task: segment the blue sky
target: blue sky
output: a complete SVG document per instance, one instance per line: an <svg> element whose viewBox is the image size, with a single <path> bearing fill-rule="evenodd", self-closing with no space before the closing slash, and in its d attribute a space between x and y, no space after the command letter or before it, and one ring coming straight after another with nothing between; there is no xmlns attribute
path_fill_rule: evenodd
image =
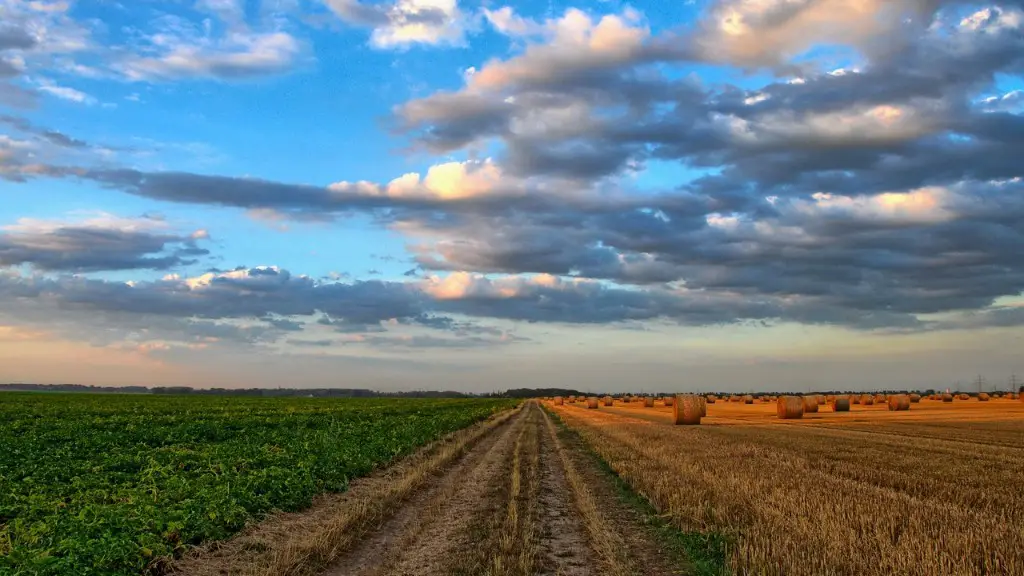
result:
<svg viewBox="0 0 1024 576"><path fill-rule="evenodd" d="M784 389L789 385L866 389L886 384L917 387L973 380L980 373L997 383L1018 371L1024 280L1024 172L1014 154L1024 142L1023 13L1016 2L881 0L515 3L444 0L179 0L171 1L0 0L0 380L162 384L491 389L582 380L594 390L617 390L638 378L651 390Z"/></svg>

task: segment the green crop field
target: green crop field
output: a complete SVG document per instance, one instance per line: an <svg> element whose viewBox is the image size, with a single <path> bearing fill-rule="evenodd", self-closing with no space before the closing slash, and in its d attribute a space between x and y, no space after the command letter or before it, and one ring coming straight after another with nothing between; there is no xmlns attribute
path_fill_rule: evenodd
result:
<svg viewBox="0 0 1024 576"><path fill-rule="evenodd" d="M138 574L200 542L225 538L270 510L302 510L317 493L344 490L350 480L443 435L466 426L514 403L508 400L396 399L323 399L0 393L0 574Z"/></svg>

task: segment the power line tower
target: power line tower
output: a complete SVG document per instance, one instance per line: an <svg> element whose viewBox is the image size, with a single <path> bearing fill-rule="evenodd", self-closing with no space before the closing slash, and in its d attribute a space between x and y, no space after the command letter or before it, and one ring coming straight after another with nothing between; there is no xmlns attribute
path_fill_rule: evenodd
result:
<svg viewBox="0 0 1024 576"><path fill-rule="evenodd" d="M1017 377L1015 373L1012 373L1010 380L1010 392L1017 392L1018 388L1021 384Z"/></svg>
<svg viewBox="0 0 1024 576"><path fill-rule="evenodd" d="M980 393L984 391L983 389L985 381L984 381L983 377L979 374L975 382L977 389L978 393Z"/></svg>

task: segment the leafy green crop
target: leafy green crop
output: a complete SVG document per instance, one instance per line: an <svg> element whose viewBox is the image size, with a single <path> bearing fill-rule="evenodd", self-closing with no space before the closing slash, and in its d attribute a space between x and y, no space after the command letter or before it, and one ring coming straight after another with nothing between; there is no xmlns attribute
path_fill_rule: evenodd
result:
<svg viewBox="0 0 1024 576"><path fill-rule="evenodd" d="M323 399L0 393L0 574L51 575L139 574L159 558L173 556L201 542L228 537L250 521L272 510L295 511L309 506L317 493L345 490L349 481L420 446L513 404L508 400L423 399Z"/></svg>

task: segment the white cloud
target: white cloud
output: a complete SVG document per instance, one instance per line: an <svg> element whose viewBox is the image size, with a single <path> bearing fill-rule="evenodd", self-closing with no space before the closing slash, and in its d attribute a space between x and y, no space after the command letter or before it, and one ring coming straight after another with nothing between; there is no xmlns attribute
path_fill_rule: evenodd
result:
<svg viewBox="0 0 1024 576"><path fill-rule="evenodd" d="M40 91L47 93L58 98L86 105L93 105L98 102L95 98L79 90L69 87L59 85L47 79L39 79L38 82Z"/></svg>
<svg viewBox="0 0 1024 576"><path fill-rule="evenodd" d="M642 50L650 32L635 12L628 11L620 15L605 15L595 22L586 12L570 7L561 18L547 20L542 24L544 43L530 45L523 54L505 61L491 60L467 80L467 88L474 90L498 90L514 84L549 81L580 69L608 67L634 60ZM527 27L531 29L542 26L532 24ZM513 18L510 12L507 18Z"/></svg>
<svg viewBox="0 0 1024 576"><path fill-rule="evenodd" d="M464 41L466 18L459 8L456 0L398 0L392 4L364 4L356 0L323 0L339 18L350 24L372 28L370 43L373 47L382 49L403 48L418 44L425 45L461 45Z"/></svg>
<svg viewBox="0 0 1024 576"><path fill-rule="evenodd" d="M464 20L455 0L399 0L388 12L389 21L387 25L374 29L371 38L371 45L381 48L391 48L407 46L413 44L428 44L432 45L445 44L454 45L462 43L464 38Z"/></svg>
<svg viewBox="0 0 1024 576"><path fill-rule="evenodd" d="M504 176L499 166L490 159L480 161L470 160L462 162L453 161L430 166L424 175L416 172L407 173L392 180L385 186L366 181L349 182L342 181L328 185L328 190L338 194L360 196L376 196L396 198L429 198L441 200L457 200L477 197L493 193L506 192L516 189L517 181Z"/></svg>
<svg viewBox="0 0 1024 576"><path fill-rule="evenodd" d="M486 20L500 33L509 36L515 37L541 34L545 31L545 27L533 20L524 18L516 15L511 7L506 6L496 10L491 10L484 8L482 12Z"/></svg>
<svg viewBox="0 0 1024 576"><path fill-rule="evenodd" d="M841 44L868 51L883 38L898 36L905 25L924 24L936 7L936 2L929 0L821 0L812 2L789 0L721 0L708 14L697 40L698 48L708 59L748 66L768 66L781 64L819 44Z"/></svg>
<svg viewBox="0 0 1024 576"><path fill-rule="evenodd" d="M130 80L167 80L193 78L208 78L227 79L252 77L284 71L291 67L302 51L301 44L292 36L284 32L257 33L243 32L232 32L220 40L156 37L152 39L155 48L162 52L156 56L132 56L119 64L122 73Z"/></svg>

